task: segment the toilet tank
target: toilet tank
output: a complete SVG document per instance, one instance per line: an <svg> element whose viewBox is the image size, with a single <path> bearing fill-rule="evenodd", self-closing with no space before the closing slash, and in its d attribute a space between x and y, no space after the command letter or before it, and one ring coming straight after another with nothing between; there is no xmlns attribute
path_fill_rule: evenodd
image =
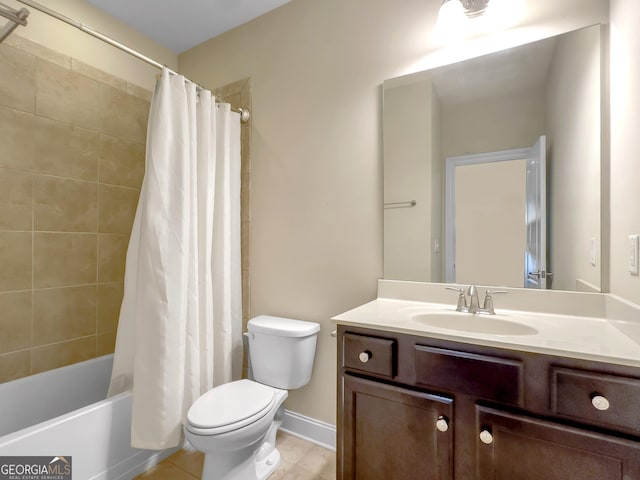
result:
<svg viewBox="0 0 640 480"><path fill-rule="evenodd" d="M249 355L254 379L261 383L281 389L293 389L302 387L308 383L312 372L316 348L317 337L320 327L318 323L266 315L262 315L248 321Z"/></svg>

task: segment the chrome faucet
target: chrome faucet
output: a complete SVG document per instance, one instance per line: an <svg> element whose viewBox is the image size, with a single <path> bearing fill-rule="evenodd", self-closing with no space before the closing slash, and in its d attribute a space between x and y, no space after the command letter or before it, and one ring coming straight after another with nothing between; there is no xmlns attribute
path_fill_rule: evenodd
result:
<svg viewBox="0 0 640 480"><path fill-rule="evenodd" d="M456 311L467 313L475 313L478 311L479 303L477 287L474 285L470 285L467 289L463 288L447 287L447 289L459 292L457 304ZM469 296L469 304L467 301L467 296Z"/></svg>
<svg viewBox="0 0 640 480"><path fill-rule="evenodd" d="M467 312L471 313L477 313L479 309L479 305L478 290L476 286L472 284L468 287L467 294L469 298L469 304Z"/></svg>
<svg viewBox="0 0 640 480"><path fill-rule="evenodd" d="M475 314L489 314L494 315L495 313L492 295L502 293L509 293L505 291L494 291L487 289L485 292L484 302L482 307L480 307L479 300L478 288L473 284L466 288L445 287L448 289L456 291L459 293L457 301L456 311ZM467 295L469 299L467 303Z"/></svg>

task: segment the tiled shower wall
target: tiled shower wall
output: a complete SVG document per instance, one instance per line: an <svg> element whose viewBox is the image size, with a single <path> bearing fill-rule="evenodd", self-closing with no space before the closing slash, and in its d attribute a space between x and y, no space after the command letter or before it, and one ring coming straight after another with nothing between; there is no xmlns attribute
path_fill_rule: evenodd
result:
<svg viewBox="0 0 640 480"><path fill-rule="evenodd" d="M144 170L144 153L150 93L113 76L12 34L0 47L0 383L112 352L122 294L125 256Z"/></svg>

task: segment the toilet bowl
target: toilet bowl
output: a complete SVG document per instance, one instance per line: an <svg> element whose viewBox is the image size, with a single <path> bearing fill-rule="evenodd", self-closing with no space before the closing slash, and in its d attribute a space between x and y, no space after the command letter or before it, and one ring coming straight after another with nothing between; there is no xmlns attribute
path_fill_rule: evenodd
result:
<svg viewBox="0 0 640 480"><path fill-rule="evenodd" d="M219 386L203 394L189 409L184 427L186 438L192 446L205 454L202 480L264 480L274 472L280 463L280 455L275 445L276 434L284 416L284 402L288 395L288 388L299 388L310 380L319 327L317 323L261 315L248 322L249 358L252 365L255 379L243 379Z"/></svg>

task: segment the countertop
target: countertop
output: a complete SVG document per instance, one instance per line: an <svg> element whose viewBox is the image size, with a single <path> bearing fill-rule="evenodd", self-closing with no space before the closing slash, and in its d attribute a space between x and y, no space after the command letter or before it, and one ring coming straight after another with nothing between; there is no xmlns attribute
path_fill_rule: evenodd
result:
<svg viewBox="0 0 640 480"><path fill-rule="evenodd" d="M479 345L547 354L640 367L640 322L608 319L604 317L571 315L548 312L544 313L496 308L496 316L478 314L472 315L455 311L455 305L385 298L379 298L368 303L338 315L332 319L336 324L360 327ZM442 313L439 323L445 325L448 319L456 320L455 315L469 316L464 321L479 322L478 331L456 330L435 326L418 318L424 314L428 319ZM490 323L494 320L501 322L516 322L526 334L513 335L482 332L482 321Z"/></svg>

